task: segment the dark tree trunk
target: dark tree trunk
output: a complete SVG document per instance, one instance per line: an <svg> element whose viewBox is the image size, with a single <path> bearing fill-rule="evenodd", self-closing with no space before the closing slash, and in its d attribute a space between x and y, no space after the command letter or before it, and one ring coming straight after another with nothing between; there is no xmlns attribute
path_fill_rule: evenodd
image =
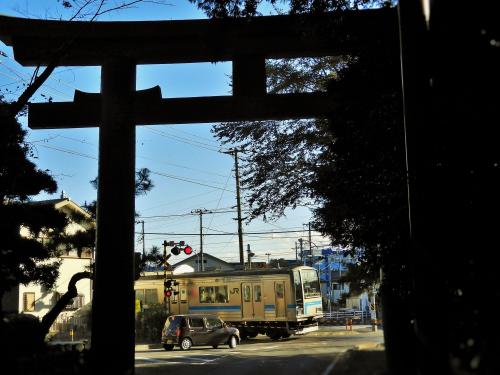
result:
<svg viewBox="0 0 500 375"><path fill-rule="evenodd" d="M410 375L416 374L415 350L416 346L416 342L411 304L409 283L401 280L409 280L403 272L398 272L394 269L400 269L399 264L398 267L384 267L384 276L381 288L381 298L383 327L387 368L390 375L397 375L401 374Z"/></svg>
<svg viewBox="0 0 500 375"><path fill-rule="evenodd" d="M41 325L41 329L43 337L48 333L50 328L59 315L69 303L73 298L77 297L78 293L76 286L76 283L80 280L86 278L92 278L92 274L89 272L80 272L73 275L68 285L68 289L66 293L60 298L52 309L42 318Z"/></svg>

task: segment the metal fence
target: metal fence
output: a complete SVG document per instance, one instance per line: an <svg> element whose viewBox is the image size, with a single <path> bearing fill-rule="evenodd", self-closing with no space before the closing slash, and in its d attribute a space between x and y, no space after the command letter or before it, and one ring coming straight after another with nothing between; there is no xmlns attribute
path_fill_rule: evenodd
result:
<svg viewBox="0 0 500 375"><path fill-rule="evenodd" d="M56 320L51 327L49 332L53 337L54 340L72 341L76 340L89 339L90 335L90 329L89 322L87 318L72 316L68 317L60 316Z"/></svg>
<svg viewBox="0 0 500 375"><path fill-rule="evenodd" d="M326 320L338 322L343 324L346 320L350 319L363 323L367 323L371 321L371 315L369 311L355 310L334 310L336 311L324 312L322 317Z"/></svg>

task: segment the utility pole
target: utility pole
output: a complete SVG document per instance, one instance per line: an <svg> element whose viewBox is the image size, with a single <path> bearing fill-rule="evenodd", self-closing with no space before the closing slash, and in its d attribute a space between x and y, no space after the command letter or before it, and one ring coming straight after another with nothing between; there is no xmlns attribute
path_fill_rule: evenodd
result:
<svg viewBox="0 0 500 375"><path fill-rule="evenodd" d="M306 265L305 260L305 258L303 252L303 240L302 238L298 238L300 239L298 240L300 245L300 253L301 259L303 263L303 265Z"/></svg>
<svg viewBox="0 0 500 375"><path fill-rule="evenodd" d="M255 254L251 252L250 248L250 244L247 244L247 250L248 262L248 266L250 270L251 268L251 259Z"/></svg>
<svg viewBox="0 0 500 375"><path fill-rule="evenodd" d="M145 257L145 233L144 224L145 226L144 220L141 221L142 227L142 241L143 253L143 257Z"/></svg>
<svg viewBox="0 0 500 375"><path fill-rule="evenodd" d="M145 223L144 220L140 220L135 222L138 224L142 224L141 238L142 244L142 253L143 259L145 256L145 231L144 227Z"/></svg>
<svg viewBox="0 0 500 375"><path fill-rule="evenodd" d="M296 258L296 262L298 262L298 246L296 241L295 244L295 248Z"/></svg>
<svg viewBox="0 0 500 375"><path fill-rule="evenodd" d="M311 224L309 221L308 225L308 229L309 245L309 254L311 261L311 267L313 264L313 260L312 247L311 230Z"/></svg>
<svg viewBox="0 0 500 375"><path fill-rule="evenodd" d="M240 192L239 173L238 158L238 154L239 150L236 148L223 152L227 154L234 155L235 165L236 190L237 208L238 233L239 245L240 264L244 266L244 260L243 239L242 226L241 207Z"/></svg>
<svg viewBox="0 0 500 375"><path fill-rule="evenodd" d="M201 264L201 272L205 271L204 270L203 243L203 236L202 217L204 213L212 213L212 212L205 209L198 209L196 210L192 210L191 213L195 214L199 214L200 222L200 252L199 261Z"/></svg>

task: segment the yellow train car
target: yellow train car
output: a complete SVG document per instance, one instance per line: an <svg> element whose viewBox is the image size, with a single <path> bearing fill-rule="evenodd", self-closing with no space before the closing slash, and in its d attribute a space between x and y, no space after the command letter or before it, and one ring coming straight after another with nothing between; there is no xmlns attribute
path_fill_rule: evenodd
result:
<svg viewBox="0 0 500 375"><path fill-rule="evenodd" d="M166 300L169 314L208 313L215 314L231 325L239 328L242 338L254 337L258 334L265 334L274 339L309 332L318 329L317 321L322 315L322 303L318 273L313 267L299 266L293 268L242 270L217 272L187 273L168 277L173 283L174 294ZM156 288L163 296L164 278L144 279L140 283L141 287Z"/></svg>

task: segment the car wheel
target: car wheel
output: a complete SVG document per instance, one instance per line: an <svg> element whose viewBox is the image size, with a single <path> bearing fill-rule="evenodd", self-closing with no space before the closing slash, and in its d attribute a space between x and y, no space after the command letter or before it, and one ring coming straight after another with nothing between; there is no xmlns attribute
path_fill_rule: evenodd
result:
<svg viewBox="0 0 500 375"><path fill-rule="evenodd" d="M229 347L232 348L236 348L237 344L237 340L235 336L231 336L229 340Z"/></svg>
<svg viewBox="0 0 500 375"><path fill-rule="evenodd" d="M212 345L213 348L216 349L218 348L218 345Z"/></svg>
<svg viewBox="0 0 500 375"><path fill-rule="evenodd" d="M192 346L192 342L189 338L185 337L181 340L180 345L181 350L189 350Z"/></svg>
<svg viewBox="0 0 500 375"><path fill-rule="evenodd" d="M164 344L163 346L166 351L170 351L174 349L174 345L170 344Z"/></svg>

